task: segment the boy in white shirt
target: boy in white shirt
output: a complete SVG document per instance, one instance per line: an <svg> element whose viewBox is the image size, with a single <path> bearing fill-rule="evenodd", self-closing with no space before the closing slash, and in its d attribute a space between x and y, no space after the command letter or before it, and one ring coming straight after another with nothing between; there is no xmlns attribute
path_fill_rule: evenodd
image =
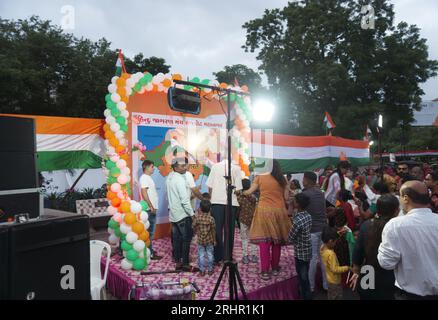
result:
<svg viewBox="0 0 438 320"><path fill-rule="evenodd" d="M139 182L140 182L141 191L140 193L143 200L147 203L149 207L148 214L148 220L150 224L148 231L149 232L151 257L152 260L159 260L163 257L157 255L152 246L153 238L155 232L157 209L158 211L158 195L155 184L151 176L154 172L155 168L153 162L149 160L145 160L142 164L143 174L140 178Z"/></svg>

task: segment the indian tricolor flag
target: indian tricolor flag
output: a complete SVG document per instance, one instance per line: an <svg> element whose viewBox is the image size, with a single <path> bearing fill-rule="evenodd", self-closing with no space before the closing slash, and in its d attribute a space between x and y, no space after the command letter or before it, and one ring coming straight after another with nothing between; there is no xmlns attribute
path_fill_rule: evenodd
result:
<svg viewBox="0 0 438 320"><path fill-rule="evenodd" d="M326 128L329 130L330 130L336 127L336 126L331 117L329 113L326 110L325 114L324 121L323 119Z"/></svg>
<svg viewBox="0 0 438 320"><path fill-rule="evenodd" d="M275 134L263 134L258 136L254 134L252 146L252 155L255 159L257 168L268 159L276 159L280 162L283 172L304 172L326 167L328 165L335 165L341 160L347 159L353 166L359 166L368 165L370 160L369 155L369 147L367 141L346 139L333 136L294 136Z"/></svg>
<svg viewBox="0 0 438 320"><path fill-rule="evenodd" d="M48 171L68 169L83 169L100 168L103 155L104 155L104 145L103 130L104 120L100 119L73 118L41 116L20 115L10 114L5 116L31 118L35 119L35 125L37 148L37 171Z"/></svg>

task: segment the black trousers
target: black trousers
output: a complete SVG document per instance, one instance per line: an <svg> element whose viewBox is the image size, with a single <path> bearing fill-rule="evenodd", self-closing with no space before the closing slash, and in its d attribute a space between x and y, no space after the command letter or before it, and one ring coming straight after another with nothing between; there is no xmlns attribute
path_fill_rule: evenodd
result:
<svg viewBox="0 0 438 320"><path fill-rule="evenodd" d="M226 248L224 248L224 236L228 238L234 244L234 230L237 210L238 206L233 206L231 211L230 224L228 230L224 230L225 217L226 209L226 205L217 204L213 204L211 208L211 213L215 221L216 231L216 240L217 244L214 248L214 257L216 263L225 259L226 257Z"/></svg>
<svg viewBox="0 0 438 320"><path fill-rule="evenodd" d="M192 217L187 217L175 223L172 222L172 244L175 261L179 264L182 260L183 265L189 265L189 260L190 246L193 235L192 224Z"/></svg>

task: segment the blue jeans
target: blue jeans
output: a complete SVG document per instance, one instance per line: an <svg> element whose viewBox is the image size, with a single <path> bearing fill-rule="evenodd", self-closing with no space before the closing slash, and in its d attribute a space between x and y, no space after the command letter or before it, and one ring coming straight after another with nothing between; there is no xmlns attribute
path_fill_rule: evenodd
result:
<svg viewBox="0 0 438 320"><path fill-rule="evenodd" d="M229 248L224 248L224 235L227 243L229 239L234 245L234 231L237 208L236 206L232 206L230 222L231 226L229 226L228 231L224 229L225 218L226 206L219 204L213 204L211 208L211 214L215 221L216 231L216 240L217 244L214 248L214 254L215 262L219 262L225 259L230 258L232 252L229 252ZM230 236L229 234L230 230L232 230Z"/></svg>
<svg viewBox="0 0 438 320"><path fill-rule="evenodd" d="M303 300L311 300L312 298L310 288L309 278L308 274L309 268L309 261L304 261L297 258L295 258L295 266L298 276L299 283L300 295Z"/></svg>
<svg viewBox="0 0 438 320"><path fill-rule="evenodd" d="M150 244L149 248L152 255L152 245L153 241L152 240L154 236L155 232L156 222L156 214L152 214L151 211L147 211L148 215L148 220L150 225L148 229L149 234Z"/></svg>
<svg viewBox="0 0 438 320"><path fill-rule="evenodd" d="M320 261L321 274L322 274L323 287L326 291L327 289L327 283L325 270L324 265L321 260L320 253L320 248L322 244L321 237L322 232L318 232L314 233L311 233L312 256L310 263L309 270L309 277L310 287L311 291L314 291L315 287L315 280L317 264L318 260Z"/></svg>
<svg viewBox="0 0 438 320"><path fill-rule="evenodd" d="M173 241L172 244L176 262L179 263L182 261L183 265L189 265L189 260L190 246L193 234L192 225L192 217L188 217L176 222L172 222L172 237Z"/></svg>
<svg viewBox="0 0 438 320"><path fill-rule="evenodd" d="M214 247L213 245L209 245L205 246L198 245L198 265L201 272L205 272L206 267L205 266L205 259L207 255L208 267L208 271L213 271L213 253Z"/></svg>

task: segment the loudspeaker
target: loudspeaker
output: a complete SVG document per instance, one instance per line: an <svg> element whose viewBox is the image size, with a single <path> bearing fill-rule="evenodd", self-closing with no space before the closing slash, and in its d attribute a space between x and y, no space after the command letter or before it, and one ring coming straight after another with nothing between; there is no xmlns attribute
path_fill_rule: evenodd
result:
<svg viewBox="0 0 438 320"><path fill-rule="evenodd" d="M0 299L29 300L77 300L90 299L90 255L89 232L89 217L85 215L69 215L64 217L52 216L42 216L38 219L19 224L14 223L0 225L0 278L2 282L0 293Z"/></svg>
<svg viewBox="0 0 438 320"><path fill-rule="evenodd" d="M196 115L200 113L200 109L201 101L199 93L185 90L173 87L170 87L168 91L168 101L169 107L173 110L180 112L191 114L196 114Z"/></svg>
<svg viewBox="0 0 438 320"><path fill-rule="evenodd" d="M37 218L43 210L43 196L39 193L37 189L23 189L21 190L0 191L0 223L14 220L14 215L26 213L29 214L29 218Z"/></svg>
<svg viewBox="0 0 438 320"><path fill-rule="evenodd" d="M0 116L0 169L1 173L0 186L0 190L10 190L35 188L39 187L36 165L36 143L34 119L28 118L20 118Z"/></svg>

